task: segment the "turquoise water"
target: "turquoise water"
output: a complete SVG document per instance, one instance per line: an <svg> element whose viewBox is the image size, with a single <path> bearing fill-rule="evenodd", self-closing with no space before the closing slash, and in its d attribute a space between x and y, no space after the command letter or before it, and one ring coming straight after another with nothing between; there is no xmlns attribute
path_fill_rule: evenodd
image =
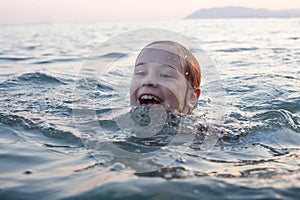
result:
<svg viewBox="0 0 300 200"><path fill-rule="evenodd" d="M73 23L2 26L0 36L1 45L0 56L0 170L0 199L220 199L297 199L299 195L300 181L300 66L300 19L220 19L216 20L188 20L127 23ZM127 94L131 70L130 66L136 55L135 51L124 52L122 45L108 46L103 53L95 56L93 52L101 52L102 43L125 32L143 28L162 28L180 33L190 38L205 51L215 65L212 71L217 79L204 77L201 87L202 91L197 110L187 121L181 138L171 145L162 137L137 142L121 130L116 119L129 111ZM201 123L217 131L218 138L208 150L202 147L204 142L203 135L195 134ZM110 68L100 76L89 61L109 64L113 58L120 58L117 64L124 64L124 68ZM213 113L221 109L222 120L212 122ZM134 37L130 39L130 44L139 44L140 38ZM120 153L115 147L127 150Z"/></svg>

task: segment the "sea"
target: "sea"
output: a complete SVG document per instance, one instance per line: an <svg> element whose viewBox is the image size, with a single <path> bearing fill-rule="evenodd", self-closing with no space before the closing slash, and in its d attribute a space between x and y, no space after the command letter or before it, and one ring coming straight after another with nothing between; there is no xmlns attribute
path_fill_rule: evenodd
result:
<svg viewBox="0 0 300 200"><path fill-rule="evenodd" d="M300 18L273 19L252 19L201 19L158 21L88 22L0 25L0 200L73 199L207 199L298 199L300 195ZM197 107L191 115L169 117L168 113L145 110L131 111L129 88L135 59L141 49L147 44L158 40L172 40L182 43L191 50L200 63L202 75L201 92ZM148 123L136 122L147 117Z"/></svg>

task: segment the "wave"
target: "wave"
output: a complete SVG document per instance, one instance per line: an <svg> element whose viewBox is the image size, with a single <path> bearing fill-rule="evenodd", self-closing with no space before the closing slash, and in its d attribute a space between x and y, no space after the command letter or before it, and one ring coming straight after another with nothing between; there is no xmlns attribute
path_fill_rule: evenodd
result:
<svg viewBox="0 0 300 200"><path fill-rule="evenodd" d="M81 147L82 145L81 139L71 132L70 131L62 130L56 127L54 124L48 123L44 120L40 118L34 117L36 118L28 118L21 115L0 113L0 122L3 124L13 127L21 127L25 129L26 130L31 130L31 134L35 134L34 130L36 130L41 133L48 138L44 142L45 147L46 146L50 146L71 147ZM49 144L49 142L53 142L56 144ZM39 137L38 136L37 134L35 138Z"/></svg>
<svg viewBox="0 0 300 200"><path fill-rule="evenodd" d="M300 37L290 37L287 39L292 40L300 40Z"/></svg>
<svg viewBox="0 0 300 200"><path fill-rule="evenodd" d="M256 47L251 47L249 48L235 48L223 49L215 50L218 52L227 52L225 53L231 52L235 52L248 51L252 51L260 49Z"/></svg>
<svg viewBox="0 0 300 200"><path fill-rule="evenodd" d="M62 59L53 59L41 61L34 62L31 64L49 64L58 63L73 62L80 62L84 59L82 58L64 58Z"/></svg>
<svg viewBox="0 0 300 200"><path fill-rule="evenodd" d="M13 62L18 61L23 61L35 59L34 57L0 57L0 62L1 60L4 61L15 61Z"/></svg>
<svg viewBox="0 0 300 200"><path fill-rule="evenodd" d="M264 122L263 125L263 127L270 129L271 128L277 128L275 127L282 128L288 128L298 133L300 133L300 117L297 115L290 112L286 110L281 109L279 110L272 110L263 112L256 114L253 116L253 120L259 122Z"/></svg>
<svg viewBox="0 0 300 200"><path fill-rule="evenodd" d="M34 72L30 73L27 73L19 75L9 79L1 84L3 86L5 86L13 84L19 85L24 84L46 84L65 84L64 82L59 79L47 74L39 72Z"/></svg>
<svg viewBox="0 0 300 200"><path fill-rule="evenodd" d="M81 79L78 79L76 83L76 85L77 89L87 91L93 91L97 89L98 90L102 92L109 92L113 91L113 87L107 82L101 81L101 82L98 80L90 78L85 78Z"/></svg>
<svg viewBox="0 0 300 200"><path fill-rule="evenodd" d="M276 132L278 131L280 132L284 130L290 130L296 134L300 134L300 116L291 112L286 110L281 109L279 110L273 110L263 111L257 112L251 115L251 113L245 114L244 112L238 113L240 112L232 112L228 114L224 125L221 127L222 133L221 141L222 140L229 143L238 143L244 137L256 135L256 139L260 137L256 134L266 133L266 131ZM258 142L258 139L252 142Z"/></svg>
<svg viewBox="0 0 300 200"><path fill-rule="evenodd" d="M107 58L112 58L114 59L119 58L123 58L128 57L128 54L124 53L114 52L110 53L108 53L103 55L95 56L88 57L85 59L89 60L93 60Z"/></svg>

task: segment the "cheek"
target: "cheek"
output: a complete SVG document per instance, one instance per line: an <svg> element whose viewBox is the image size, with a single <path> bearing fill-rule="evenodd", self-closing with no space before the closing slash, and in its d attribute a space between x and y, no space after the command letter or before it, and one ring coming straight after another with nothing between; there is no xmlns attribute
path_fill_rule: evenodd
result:
<svg viewBox="0 0 300 200"><path fill-rule="evenodd" d="M186 87L186 82L182 80L179 80L177 81L172 84L171 83L170 89L173 93L174 95L178 97L178 99L182 99L183 96L184 98Z"/></svg>
<svg viewBox="0 0 300 200"><path fill-rule="evenodd" d="M135 91L139 86L140 88L140 81L137 79L132 79L130 85L130 91L131 93Z"/></svg>
<svg viewBox="0 0 300 200"><path fill-rule="evenodd" d="M164 93L166 101L170 106L177 109L178 108L182 107L184 100L185 90L183 85L179 83L174 83L174 84L167 86L169 87L164 87Z"/></svg>
<svg viewBox="0 0 300 200"><path fill-rule="evenodd" d="M177 100L179 100L176 94L172 92L169 90L165 91L164 92L164 96L166 105L170 107L170 108L177 109L179 108L180 102Z"/></svg>
<svg viewBox="0 0 300 200"><path fill-rule="evenodd" d="M135 101L136 99L136 95L135 95L139 86L139 82L137 80L133 80L131 81L130 90L130 99L131 101Z"/></svg>
<svg viewBox="0 0 300 200"><path fill-rule="evenodd" d="M176 97L178 103L181 108L184 106L185 99L186 87L187 86L185 81L180 81L182 82L178 82L175 87L176 87L176 89L174 93L174 94Z"/></svg>

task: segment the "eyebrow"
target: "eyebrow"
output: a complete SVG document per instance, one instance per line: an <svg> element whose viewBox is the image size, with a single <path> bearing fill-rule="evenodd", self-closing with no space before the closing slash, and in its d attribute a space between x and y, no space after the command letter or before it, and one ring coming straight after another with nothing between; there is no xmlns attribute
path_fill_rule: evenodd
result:
<svg viewBox="0 0 300 200"><path fill-rule="evenodd" d="M170 65L165 64L160 64L162 65L160 66L169 67L177 71L178 71L176 68ZM138 63L138 64L134 66L137 67L143 65L145 65L149 63L145 63L141 62L142 63Z"/></svg>
<svg viewBox="0 0 300 200"><path fill-rule="evenodd" d="M147 63L139 63L134 66L136 67L141 65L145 65Z"/></svg>

